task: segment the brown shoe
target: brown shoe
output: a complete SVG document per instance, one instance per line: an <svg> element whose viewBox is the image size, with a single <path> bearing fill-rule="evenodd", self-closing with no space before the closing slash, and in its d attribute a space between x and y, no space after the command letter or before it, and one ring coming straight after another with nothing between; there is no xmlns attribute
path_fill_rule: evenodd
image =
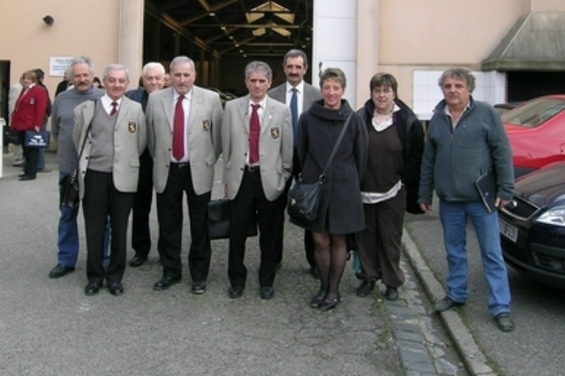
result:
<svg viewBox="0 0 565 376"><path fill-rule="evenodd" d="M37 171L37 172L42 173L47 173L52 172L52 169L47 167L46 167L42 169Z"/></svg>

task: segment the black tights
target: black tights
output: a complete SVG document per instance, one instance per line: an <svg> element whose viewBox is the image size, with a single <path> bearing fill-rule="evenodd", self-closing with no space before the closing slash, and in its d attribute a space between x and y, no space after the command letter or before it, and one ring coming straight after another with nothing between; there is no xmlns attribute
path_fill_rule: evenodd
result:
<svg viewBox="0 0 565 376"><path fill-rule="evenodd" d="M347 259L346 240L346 235L334 235L326 232L322 233L317 232L313 232L313 236L315 245L315 259L321 281L320 292L325 292L325 300L339 299L339 286Z"/></svg>

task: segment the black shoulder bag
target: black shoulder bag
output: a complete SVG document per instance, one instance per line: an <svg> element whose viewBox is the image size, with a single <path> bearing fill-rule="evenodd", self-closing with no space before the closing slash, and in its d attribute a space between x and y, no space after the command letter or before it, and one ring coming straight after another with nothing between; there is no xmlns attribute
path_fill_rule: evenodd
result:
<svg viewBox="0 0 565 376"><path fill-rule="evenodd" d="M325 181L325 174L329 166L330 166L347 129L353 113L350 113L335 144L328 160L322 172L319 177L317 182L310 184L303 183L301 176L298 179L288 193L288 200L287 211L293 223L300 225L312 223L317 218L320 200L321 190L322 186Z"/></svg>
<svg viewBox="0 0 565 376"><path fill-rule="evenodd" d="M78 173L78 165L71 173L63 178L60 182L60 205L69 207L73 208L77 206L79 202L79 196ZM83 141L77 161L77 165L79 164L83 153L88 136L94 117L94 115L88 126L86 132L85 137ZM96 111L96 101L94 101L94 111Z"/></svg>

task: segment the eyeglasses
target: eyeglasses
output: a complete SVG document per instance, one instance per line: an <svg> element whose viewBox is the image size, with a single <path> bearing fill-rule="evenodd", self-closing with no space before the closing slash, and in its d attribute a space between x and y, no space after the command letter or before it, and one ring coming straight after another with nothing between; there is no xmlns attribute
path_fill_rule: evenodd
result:
<svg viewBox="0 0 565 376"><path fill-rule="evenodd" d="M382 89L373 89L373 93L379 95L389 95L393 93L393 90L390 88L386 88Z"/></svg>

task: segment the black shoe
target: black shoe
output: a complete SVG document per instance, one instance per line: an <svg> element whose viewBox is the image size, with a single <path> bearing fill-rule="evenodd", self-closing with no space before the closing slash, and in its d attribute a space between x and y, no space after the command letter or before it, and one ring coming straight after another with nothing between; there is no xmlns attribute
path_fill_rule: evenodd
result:
<svg viewBox="0 0 565 376"><path fill-rule="evenodd" d="M121 282L112 282L108 284L108 288L111 294L115 296L119 296L123 295L124 291L124 288Z"/></svg>
<svg viewBox="0 0 565 376"><path fill-rule="evenodd" d="M274 289L270 286L262 286L260 290L260 295L261 299L268 300L272 299L274 296Z"/></svg>
<svg viewBox="0 0 565 376"><path fill-rule="evenodd" d="M453 301L450 297L446 296L443 299L439 300L435 303L434 310L435 312L440 313L438 312L443 312L457 306L462 306L464 303Z"/></svg>
<svg viewBox="0 0 565 376"><path fill-rule="evenodd" d="M26 174L24 173L20 174L19 173L18 178L20 178L26 176Z"/></svg>
<svg viewBox="0 0 565 376"><path fill-rule="evenodd" d="M58 278L63 276L75 270L75 268L74 267L70 267L59 264L57 264L49 273L49 277L52 278Z"/></svg>
<svg viewBox="0 0 565 376"><path fill-rule="evenodd" d="M499 329L504 332L509 332L513 331L515 326L511 319L509 317L509 313L506 312L498 314L495 318L495 321Z"/></svg>
<svg viewBox="0 0 565 376"><path fill-rule="evenodd" d="M360 297L365 297L369 295L374 288L376 282L372 281L363 281L356 291L356 295Z"/></svg>
<svg viewBox="0 0 565 376"><path fill-rule="evenodd" d="M399 296L397 288L389 286L387 286L386 289L384 296L387 300L393 301L397 300Z"/></svg>
<svg viewBox="0 0 565 376"><path fill-rule="evenodd" d="M233 299L235 299L239 298L243 295L244 287L243 285L238 285L234 286L231 286L229 290L229 297Z"/></svg>
<svg viewBox="0 0 565 376"><path fill-rule="evenodd" d="M168 275L165 275L159 280L154 284L154 290L159 291L168 289L169 287L180 282L181 278L174 278Z"/></svg>
<svg viewBox="0 0 565 376"><path fill-rule="evenodd" d="M21 181L26 181L33 180L37 179L34 177L30 177L32 176L26 175L24 174L23 176L18 179Z"/></svg>
<svg viewBox="0 0 565 376"><path fill-rule="evenodd" d="M191 292L194 294L202 294L205 292L206 286L206 282L204 281L194 281L191 288Z"/></svg>
<svg viewBox="0 0 565 376"><path fill-rule="evenodd" d="M313 278L317 280L320 278L319 273L316 267L315 266L311 266L310 269L310 273Z"/></svg>
<svg viewBox="0 0 565 376"><path fill-rule="evenodd" d="M129 264L132 267L138 267L140 266L147 261L147 256L145 256L135 255L131 260Z"/></svg>
<svg viewBox="0 0 565 376"><path fill-rule="evenodd" d="M310 303L310 307L313 308L319 308L320 305L323 301L326 294L326 291L320 289L316 295L311 299Z"/></svg>
<svg viewBox="0 0 565 376"><path fill-rule="evenodd" d="M339 297L333 297L329 298L326 298L322 301L318 307L318 309L324 312L328 311L335 308L339 302Z"/></svg>
<svg viewBox="0 0 565 376"><path fill-rule="evenodd" d="M96 294L98 293L101 286L102 286L102 282L100 281L96 282L89 282L85 288L85 293L87 296L91 296Z"/></svg>

